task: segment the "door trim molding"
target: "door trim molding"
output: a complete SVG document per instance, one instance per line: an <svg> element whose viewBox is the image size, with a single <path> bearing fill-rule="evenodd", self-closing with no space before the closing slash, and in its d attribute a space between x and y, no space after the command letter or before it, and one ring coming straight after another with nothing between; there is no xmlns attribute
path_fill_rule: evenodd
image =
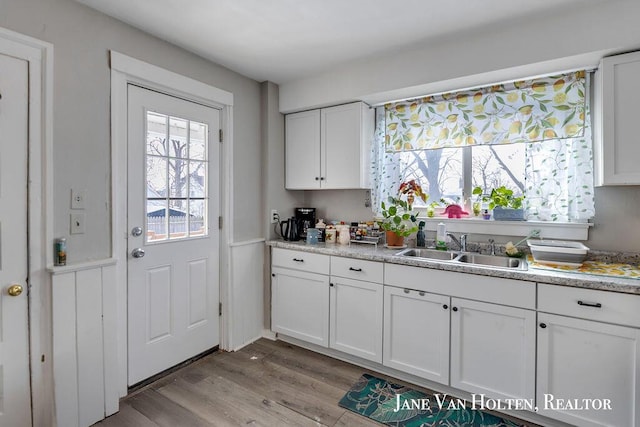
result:
<svg viewBox="0 0 640 427"><path fill-rule="evenodd" d="M33 425L49 425L54 418L53 397L51 306L51 294L50 277L46 269L53 264L53 169L52 165L53 127L53 45L49 43L0 27L0 52L29 62L29 123L28 150L29 162L28 173L29 181L28 185L29 273L29 331L32 420Z"/></svg>
<svg viewBox="0 0 640 427"><path fill-rule="evenodd" d="M132 84L222 110L220 124L225 137L221 153L221 213L227 219L220 235L220 301L226 306L229 290L229 244L232 240L233 232L233 196L231 192L233 185L233 94L218 88L111 50L110 54L111 76L111 172L112 258L116 259L116 286L114 290L117 307L104 316L114 316L110 320L117 324L117 360L111 360L112 356L105 353L105 364L112 363L116 365L114 371L118 372L117 378L109 380L105 377L105 389L116 390L119 397L127 395L127 257L127 147L127 85ZM229 316L223 315L221 321L220 348L225 350L228 340L227 333L228 329L225 320ZM119 402L109 397L110 401L106 402L107 416L110 411L117 412Z"/></svg>

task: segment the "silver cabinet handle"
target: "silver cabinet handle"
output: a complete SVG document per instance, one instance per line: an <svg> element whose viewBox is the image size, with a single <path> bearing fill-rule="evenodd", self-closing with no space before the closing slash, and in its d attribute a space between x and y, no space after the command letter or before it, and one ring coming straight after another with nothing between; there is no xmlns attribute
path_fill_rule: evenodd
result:
<svg viewBox="0 0 640 427"><path fill-rule="evenodd" d="M144 257L145 253L144 249L140 248L135 248L131 253L131 255L135 258L140 258Z"/></svg>

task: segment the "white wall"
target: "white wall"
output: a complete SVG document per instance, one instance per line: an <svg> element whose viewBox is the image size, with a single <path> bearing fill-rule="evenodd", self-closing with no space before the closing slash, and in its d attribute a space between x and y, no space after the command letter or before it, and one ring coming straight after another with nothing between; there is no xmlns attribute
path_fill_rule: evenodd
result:
<svg viewBox="0 0 640 427"><path fill-rule="evenodd" d="M107 53L111 49L231 92L234 96L235 179L245 188L259 188L261 168L260 147L260 86L256 82L153 37L71 0L1 0L0 5L0 26L53 43L54 47L54 201L54 236L68 236L68 263L105 258L111 256L110 181L110 72ZM245 240L262 236L261 216L251 197L236 197L234 209L234 240ZM83 235L69 235L70 188L84 188L87 194L86 221L87 232Z"/></svg>

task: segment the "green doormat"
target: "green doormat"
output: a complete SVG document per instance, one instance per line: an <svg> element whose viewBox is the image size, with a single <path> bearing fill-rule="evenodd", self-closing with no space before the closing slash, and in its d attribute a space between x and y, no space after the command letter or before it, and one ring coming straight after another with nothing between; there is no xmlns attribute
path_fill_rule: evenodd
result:
<svg viewBox="0 0 640 427"><path fill-rule="evenodd" d="M520 427L521 425L494 415L484 411L463 406L462 401L443 394L427 394L401 385L390 383L385 380L366 374L359 379L339 402L340 406L381 423L391 426L404 427L430 427L434 426L463 427L489 426L494 427Z"/></svg>

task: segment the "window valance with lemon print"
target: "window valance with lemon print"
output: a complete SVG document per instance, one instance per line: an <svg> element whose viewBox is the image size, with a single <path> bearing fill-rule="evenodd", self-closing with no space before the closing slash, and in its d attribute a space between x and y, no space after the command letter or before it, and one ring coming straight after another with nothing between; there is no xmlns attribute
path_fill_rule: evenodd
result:
<svg viewBox="0 0 640 427"><path fill-rule="evenodd" d="M584 135L586 103L586 83L585 70L570 73L525 80L400 102L385 105L385 150L395 152L475 145L504 144L580 137Z"/></svg>

